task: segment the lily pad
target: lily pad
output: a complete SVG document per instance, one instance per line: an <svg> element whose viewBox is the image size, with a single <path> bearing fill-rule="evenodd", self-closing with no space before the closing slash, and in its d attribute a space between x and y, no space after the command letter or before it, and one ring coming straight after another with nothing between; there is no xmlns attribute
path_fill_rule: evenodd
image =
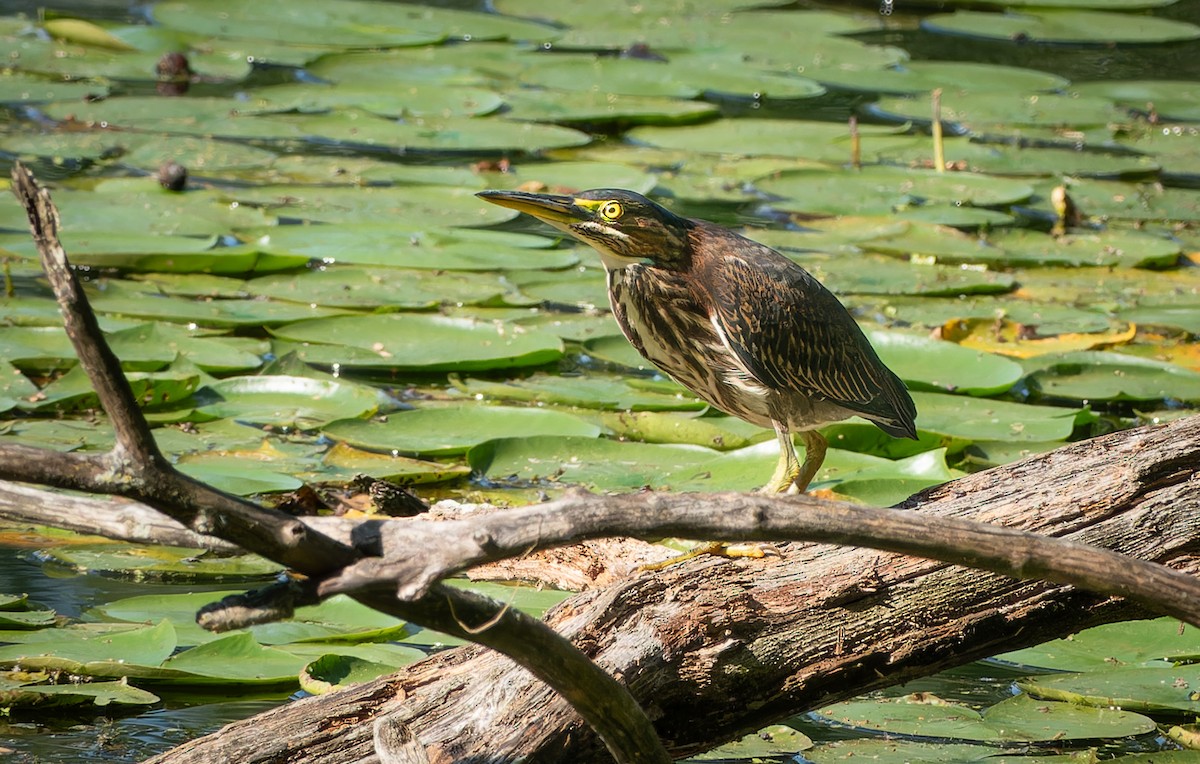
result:
<svg viewBox="0 0 1200 764"><path fill-rule="evenodd" d="M278 256L296 256L323 262L442 271L473 271L565 268L578 263L578 256L570 250L547 250L551 242L544 237L486 230L436 228L385 223L350 223L273 228L249 242L258 250Z"/></svg>
<svg viewBox="0 0 1200 764"><path fill-rule="evenodd" d="M960 10L952 14L937 14L925 17L921 23L923 29L939 33L955 34L991 39L1080 44L1138 44L1182 41L1200 38L1200 27L1179 20L1101 11L1044 9L1025 13L1008 13L1002 14Z"/></svg>
<svg viewBox="0 0 1200 764"><path fill-rule="evenodd" d="M659 147L706 153L739 156L767 156L796 157L827 162L848 162L850 158L850 139L848 127L842 124L785 120L758 119L754 120L722 120L702 125L673 128L645 127L632 129L628 134L628 139ZM885 126L865 125L859 127L864 161L870 161L876 148L911 143L912 139L901 134L899 129Z"/></svg>
<svg viewBox="0 0 1200 764"><path fill-rule="evenodd" d="M295 274L265 276L248 282L245 286L250 294L323 307L373 309L380 311L432 309L444 303L467 305L523 302L527 301L497 275L478 273L444 274L426 270L363 268L330 266Z"/></svg>
<svg viewBox="0 0 1200 764"><path fill-rule="evenodd" d="M760 191L782 198L771 203L776 208L818 216L844 214L882 215L901 209L931 205L964 206L991 206L1017 203L1033 195L1033 187L1019 181L966 173L943 173L882 166L874 166L855 171L794 170L756 181Z"/></svg>
<svg viewBox="0 0 1200 764"><path fill-rule="evenodd" d="M1170 618L1114 623L1091 628L1065 638L1054 640L1032 647L996 655L997 660L1038 668L1076 672L1106 672L1116 669L1147 666L1164 668L1171 659L1179 656L1200 655L1200 630Z"/></svg>
<svg viewBox="0 0 1200 764"><path fill-rule="evenodd" d="M1065 701L1073 704L1107 709L1118 708L1149 713L1166 713L1193 716L1200 708L1200 696L1196 689L1200 684L1200 667L1194 666L1170 667L1109 668L1094 672L1061 674L1023 679L1017 683L1022 690L1037 698Z"/></svg>
<svg viewBox="0 0 1200 764"><path fill-rule="evenodd" d="M396 671L398 666L345 655L326 655L306 665L299 674L300 688L311 694L318 695L369 681ZM423 653L414 649L413 653L423 657Z"/></svg>
<svg viewBox="0 0 1200 764"><path fill-rule="evenodd" d="M219 397L216 401L200 406L199 410L213 417L222 417L255 424L313 429L334 420L371 415L387 400L379 390L347 380L330 380L281 375L238 376L213 382L205 389Z"/></svg>
<svg viewBox="0 0 1200 764"><path fill-rule="evenodd" d="M362 448L387 452L432 456L460 454L481 443L497 438L512 437L517 433L530 437L554 435L593 438L599 436L600 428L567 413L548 409L495 406L462 405L442 408L426 408L392 414L383 422L349 419L331 423L322 430L326 436Z"/></svg>
<svg viewBox="0 0 1200 764"><path fill-rule="evenodd" d="M98 707L130 705L151 705L160 701L159 697L147 691L131 686L124 681L88 682L69 681L62 684L51 684L9 680L0 675L0 707L6 711L34 709L44 713L47 709L68 706L93 705Z"/></svg>
<svg viewBox="0 0 1200 764"><path fill-rule="evenodd" d="M523 89L505 94L504 101L511 110L505 115L512 120L587 125L615 125L621 127L633 125L679 125L700 122L718 115L720 110L714 104L663 97L631 95L593 91L579 91Z"/></svg>
<svg viewBox="0 0 1200 764"><path fill-rule="evenodd" d="M920 430L968 440L991 440L1015 443L1066 440L1072 433L1076 425L1092 421L1095 417L1087 410L1015 403L1007 401L932 393L912 392L912 397L919 413L918 426Z"/></svg>
<svg viewBox="0 0 1200 764"><path fill-rule="evenodd" d="M682 760L686 762L701 761L755 760L762 757L790 756L813 748L813 742L809 737L787 725L775 725L746 736L738 741L726 744L705 753Z"/></svg>
<svg viewBox="0 0 1200 764"><path fill-rule="evenodd" d="M813 76L820 82L842 89L891 94L925 94L939 87L947 91L1002 92L1061 91L1069 85L1069 80L1046 72L991 63L984 64L970 61L906 61L885 69L853 68L822 68L815 71Z"/></svg>
<svg viewBox="0 0 1200 764"><path fill-rule="evenodd" d="M1021 366L1013 361L993 354L973 351L955 344L916 335L893 332L871 331L867 336L883 361L904 380L940 390L978 396L996 395L1010 389L1023 374Z"/></svg>
<svg viewBox="0 0 1200 764"><path fill-rule="evenodd" d="M212 555L204 550L173 547L102 543L63 546L42 550L38 556L47 562L69 568L78 572L145 581L250 581L271 579L282 571L281 566L254 555L244 555L229 557Z"/></svg>
<svg viewBox="0 0 1200 764"><path fill-rule="evenodd" d="M1105 126L1119 121L1125 114L1108 99L1042 93L1030 94L1019 92L954 92L943 94L941 104L941 120L958 131L976 134L1030 127L1059 127L1070 126L1074 128ZM887 97L869 107L870 114L883 118L906 122L929 123L933 119L928 99Z"/></svg>
<svg viewBox="0 0 1200 764"><path fill-rule="evenodd" d="M1180 80L1105 80L1076 84L1072 90L1086 96L1097 96L1109 98L1122 105L1140 111L1152 111L1161 119L1200 121L1200 90L1195 82Z"/></svg>
<svg viewBox="0 0 1200 764"><path fill-rule="evenodd" d="M677 384L668 381L666 390L649 389L618 377L596 375L565 377L536 374L526 378L505 382L493 382L481 379L466 379L457 385L466 394L487 399L505 401L527 401L605 410L646 411L695 411L707 408L705 403Z"/></svg>
<svg viewBox="0 0 1200 764"><path fill-rule="evenodd" d="M32 644L0 646L0 665L19 665L26 669L57 671L96 676L96 671L122 664L156 665L170 656L176 647L175 631L170 622L163 620L156 625L123 632L87 635L69 634L55 635L60 639L49 639Z"/></svg>
<svg viewBox="0 0 1200 764"><path fill-rule="evenodd" d="M819 713L840 723L887 733L994 743L1038 742L1127 736L1147 733L1155 729L1154 721L1138 714L1117 710L1084 708L1063 703L1042 703L1024 694L991 706L983 715L969 707L944 703L934 704L895 699L888 702L872 701L851 701L824 708Z"/></svg>
<svg viewBox="0 0 1200 764"><path fill-rule="evenodd" d="M338 363L345 367L388 369L408 368L429 371L464 371L541 365L558 360L564 354L561 340L550 333L516 326L505 322L480 322L464 319L414 314L392 314L388 315L352 316L296 322L272 331L276 337L289 341L329 345L335 358L344 353L343 347L363 351Z"/></svg>
<svg viewBox="0 0 1200 764"><path fill-rule="evenodd" d="M1034 357L1024 361L1030 386L1048 396L1079 400L1120 401L1151 401L1155 400L1200 401L1200 372L1188 370L1176 365L1119 353L1100 351L1081 351L1077 352Z"/></svg>

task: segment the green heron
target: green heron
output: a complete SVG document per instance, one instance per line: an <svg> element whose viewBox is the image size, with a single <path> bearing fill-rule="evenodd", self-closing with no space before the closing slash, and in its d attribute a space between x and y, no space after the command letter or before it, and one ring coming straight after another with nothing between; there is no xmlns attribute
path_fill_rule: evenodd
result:
<svg viewBox="0 0 1200 764"><path fill-rule="evenodd" d="M605 267L611 308L625 336L644 357L715 408L776 432L780 447L779 464L763 492L804 491L824 460L827 443L815 428L858 414L894 437L916 438L916 409L902 381L883 364L852 317L835 296L804 269L776 251L709 222L681 217L635 192L599 188L571 196L487 190L477 194L486 201L529 214L597 249ZM799 433L807 448L803 465L798 462L791 433Z"/></svg>

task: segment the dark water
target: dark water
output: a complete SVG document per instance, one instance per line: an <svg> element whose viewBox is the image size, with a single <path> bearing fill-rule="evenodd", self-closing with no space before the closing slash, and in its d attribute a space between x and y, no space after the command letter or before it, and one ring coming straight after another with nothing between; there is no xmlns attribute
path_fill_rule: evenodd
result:
<svg viewBox="0 0 1200 764"><path fill-rule="evenodd" d="M251 716L287 700L287 694L233 696L214 694L199 699L194 695L176 697L158 692L164 703L152 710L89 709L68 714L16 713L10 718L0 717L0 761L18 764L69 764L89 762L136 762L217 729L229 722ZM87 619L88 608L126 597L160 593L178 593L186 589L182 586L126 581L54 570L30 561L31 549L0 546L0 592L27 594L30 599L65 616ZM187 591L227 589L229 585L204 587L188 586Z"/></svg>

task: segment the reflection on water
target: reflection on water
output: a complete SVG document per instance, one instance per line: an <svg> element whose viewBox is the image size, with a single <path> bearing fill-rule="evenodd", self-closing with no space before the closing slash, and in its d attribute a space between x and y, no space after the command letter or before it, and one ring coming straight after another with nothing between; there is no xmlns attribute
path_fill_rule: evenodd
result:
<svg viewBox="0 0 1200 764"><path fill-rule="evenodd" d="M33 549L17 549L0 545L0 592L26 594L34 601L67 617L82 618L89 607L127 597L163 593L178 593L184 590L178 585L111 579L98 576L81 576L66 570L42 565L30 560ZM226 585L188 586L189 591L211 591L229 589Z"/></svg>
<svg viewBox="0 0 1200 764"><path fill-rule="evenodd" d="M58 764L91 764L95 762L138 762L217 729L228 723L260 713L278 704L284 698L251 700L229 700L182 708L161 708L123 719L101 714L71 718L60 716L52 720L34 722L17 718L7 722L0 721L0 750L10 749L11 753L0 755L3 760L15 764L31 764L44 762Z"/></svg>
<svg viewBox="0 0 1200 764"><path fill-rule="evenodd" d="M0 760L17 764L49 763L78 764L101 762L136 762L217 729L229 722L255 715L286 700L287 693L263 696L248 688L236 696L208 694L201 705L183 706L183 702L196 703L195 696L173 698L166 694L162 705L148 712L141 708L130 709L128 718L120 718L121 710L109 708L66 713L44 714L15 714L11 719L0 719ZM60 614L86 620L89 607L126 597L159 593L227 589L229 585L187 586L134 582L55 571L29 561L31 550L0 546L0 593L24 593L39 604L53 609Z"/></svg>

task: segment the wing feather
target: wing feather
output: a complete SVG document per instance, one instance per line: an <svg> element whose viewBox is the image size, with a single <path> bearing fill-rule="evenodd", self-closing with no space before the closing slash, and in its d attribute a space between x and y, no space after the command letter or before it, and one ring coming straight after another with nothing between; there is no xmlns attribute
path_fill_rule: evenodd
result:
<svg viewBox="0 0 1200 764"><path fill-rule="evenodd" d="M765 387L779 392L793 392L835 403L870 418L892 434L914 437L915 408L902 382L881 362L859 327L835 296L802 268L770 248L742 239L736 249L728 246L709 247L717 256L705 258L701 280L711 291L714 323L720 326L722 337L747 370Z"/></svg>

